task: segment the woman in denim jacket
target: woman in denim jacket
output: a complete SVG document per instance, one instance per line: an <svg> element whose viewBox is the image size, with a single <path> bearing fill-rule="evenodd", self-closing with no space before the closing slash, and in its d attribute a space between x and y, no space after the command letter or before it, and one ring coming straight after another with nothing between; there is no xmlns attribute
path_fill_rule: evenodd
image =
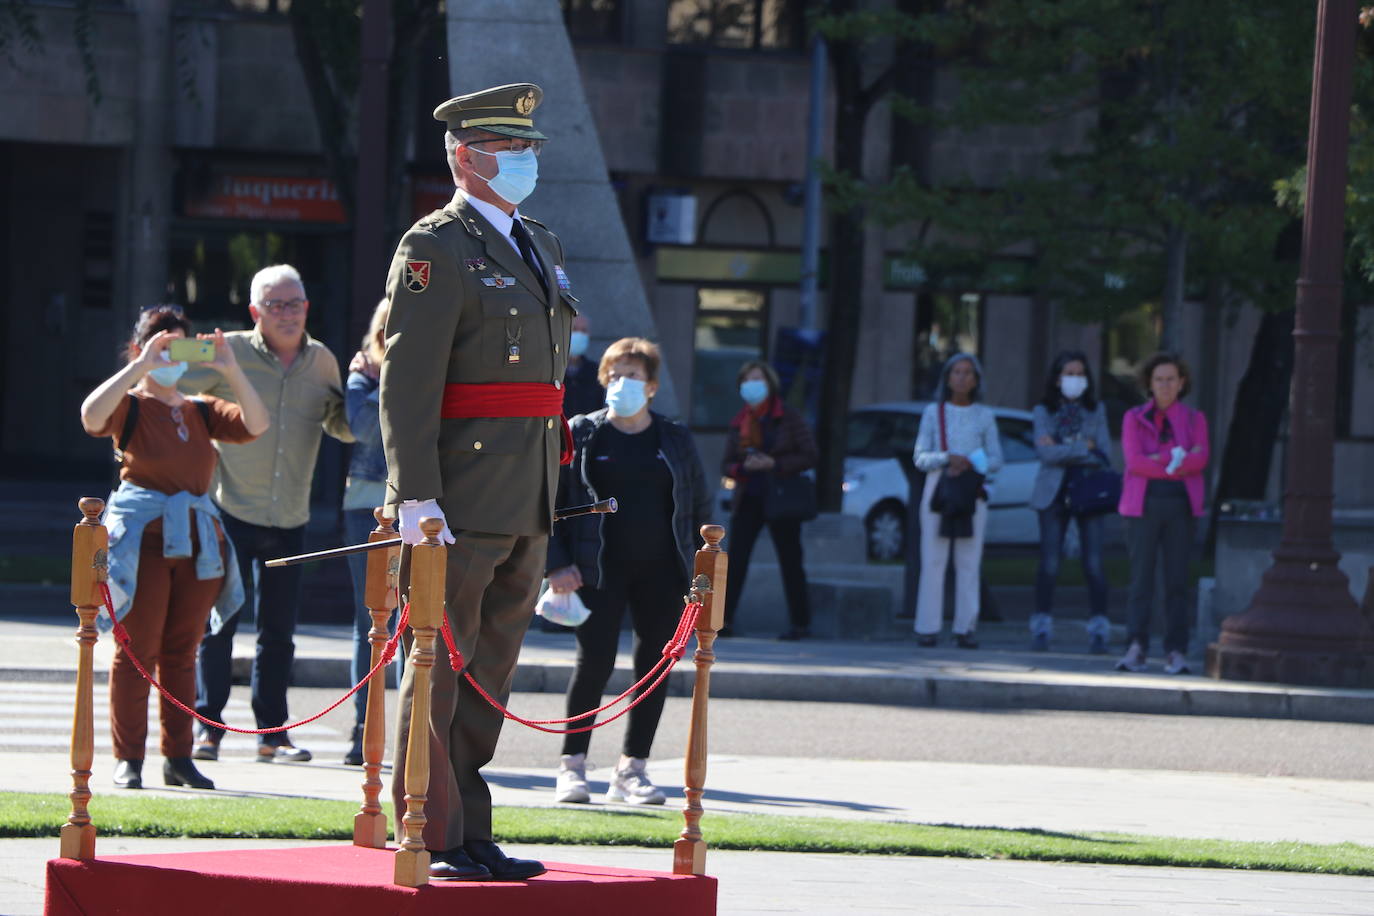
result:
<svg viewBox="0 0 1374 916"><path fill-rule="evenodd" d="M1068 507L1067 490L1074 477L1103 463L1111 443L1105 406L1098 401L1086 355L1079 351L1063 351L1056 357L1050 369L1042 399L1033 407L1033 428L1040 465L1030 499L1030 507L1039 513L1040 559L1036 580L1036 607L1030 619L1033 650L1048 651L1053 632L1053 601L1065 535L1071 520L1077 523L1081 550L1080 557L1089 592L1090 614L1087 624L1090 653L1106 654L1110 627L1107 615L1107 586L1103 563L1103 531L1106 523L1103 515L1074 515Z"/></svg>
<svg viewBox="0 0 1374 916"><path fill-rule="evenodd" d="M238 404L208 396L195 400L182 396L175 386L188 363L170 361L170 342L191 336L192 327L179 306L163 305L143 310L127 347L127 364L99 386L81 404L81 423L89 435L113 438L120 458L120 487L111 495L104 520L109 530L109 580L114 616L129 634L130 644L117 646L110 672L110 711L116 787L142 789L150 686L133 664L132 654L152 672L171 696L188 705L194 701L196 653L209 621L215 631L238 611L244 596L231 542L223 535L219 510L207 495L219 455L212 440L235 443L250 442L267 430L271 419L220 331L201 338L214 341L212 358L203 364L224 374ZM163 775L165 784L213 790L213 784L192 763L191 716L166 699L161 704Z"/></svg>
<svg viewBox="0 0 1374 916"><path fill-rule="evenodd" d="M345 395L346 416L356 441L353 446L342 507L347 544L364 543L376 525L373 509L385 503L386 464L382 444L379 416L379 378L389 301L384 298L376 307L360 350L350 362ZM355 684L371 669L370 631L373 621L364 602L367 555L360 553L348 556L355 597L355 611L351 676ZM354 695L355 721L350 748L342 760L346 765L363 765L362 738L368 691L363 688Z"/></svg>

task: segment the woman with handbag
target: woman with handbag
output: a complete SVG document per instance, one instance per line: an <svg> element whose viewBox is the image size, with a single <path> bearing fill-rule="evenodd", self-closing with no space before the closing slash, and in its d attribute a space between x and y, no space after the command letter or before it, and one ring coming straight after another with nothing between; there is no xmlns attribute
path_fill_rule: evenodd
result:
<svg viewBox="0 0 1374 916"><path fill-rule="evenodd" d="M1193 548L1194 518L1206 513L1203 473L1209 461L1209 429L1204 413L1180 403L1191 387L1188 366L1173 353L1157 353L1146 360L1139 373L1139 383L1151 399L1123 416L1122 443L1125 467L1119 513L1125 517L1131 572L1128 612L1129 649L1116 665L1117 670L1145 671L1157 562L1163 562L1165 625L1165 674L1179 674L1189 672L1186 656L1188 639L1187 598L1189 559Z"/></svg>
<svg viewBox="0 0 1374 916"><path fill-rule="evenodd" d="M686 427L650 410L662 358L656 345L642 338L622 338L606 348L599 365L598 380L606 389L606 408L572 418L573 459L560 471L558 505L580 505L615 496L620 506L618 513L585 515L556 524L548 542L548 589L556 595L577 595L590 613L575 630L578 652L565 703L570 717L597 707L614 668L623 617L628 606L634 634L632 653L635 680L641 679L653 668L678 624L693 568L701 525L708 524L712 498L694 441ZM666 796L648 779L646 765L667 694L661 689L647 695L628 714L621 755L605 799L636 804L663 804ZM591 732L566 733L556 780L556 801L571 803L591 801L585 771ZM594 717L584 717L569 725L571 730L591 725Z"/></svg>
<svg viewBox="0 0 1374 916"><path fill-rule="evenodd" d="M723 473L735 481L732 515L729 531L730 560L727 583L724 636L732 635L735 616L743 591L753 546L763 527L767 526L778 557L790 622L789 629L779 635L783 641L810 638L811 615L800 531L802 523L817 516L814 482L805 472L814 467L818 457L813 434L802 415L782 404L779 376L770 364L757 360L744 363L736 377L744 406L729 425L723 461Z"/></svg>
<svg viewBox="0 0 1374 916"><path fill-rule="evenodd" d="M1098 401L1086 355L1079 351L1062 351L1051 364L1042 400L1033 407L1033 433L1040 462L1029 504L1039 515L1040 560L1036 578L1035 611L1029 619L1033 650L1048 651L1053 634L1053 601L1065 535L1071 520L1077 523L1081 552L1080 557L1088 587L1090 614L1087 624L1090 653L1106 654L1110 627L1107 615L1107 587L1103 563L1104 512L1115 511L1115 499L1109 498L1107 505L1084 504L1084 485L1093 494L1095 484L1119 497L1119 476L1112 488L1106 476L1115 474L1106 453L1110 445L1106 407Z"/></svg>
<svg viewBox="0 0 1374 916"><path fill-rule="evenodd" d="M923 412L914 450L916 467L927 474L920 506L922 565L914 626L919 647L936 646L943 616L945 575L951 551L954 559L956 581L954 635L959 648L977 649L975 631L980 610L980 574L982 549L988 510L984 480L1002 468L1003 460L994 414L987 406L979 403L983 370L973 355L959 352L945 363L934 400Z"/></svg>

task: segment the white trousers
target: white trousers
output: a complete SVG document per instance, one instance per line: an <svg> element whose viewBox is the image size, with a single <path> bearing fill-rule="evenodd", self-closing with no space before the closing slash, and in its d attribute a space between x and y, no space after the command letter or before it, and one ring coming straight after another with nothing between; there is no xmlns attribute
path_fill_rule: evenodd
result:
<svg viewBox="0 0 1374 916"><path fill-rule="evenodd" d="M940 476L939 472L927 473L919 513L921 536L922 560L914 627L917 634L936 634L941 632L946 574L952 544L955 573L955 612L953 632L957 634L969 634L975 631L980 610L980 570L988 509L986 500L979 500L972 521L972 537L952 539L939 536L941 517L930 510L929 503Z"/></svg>

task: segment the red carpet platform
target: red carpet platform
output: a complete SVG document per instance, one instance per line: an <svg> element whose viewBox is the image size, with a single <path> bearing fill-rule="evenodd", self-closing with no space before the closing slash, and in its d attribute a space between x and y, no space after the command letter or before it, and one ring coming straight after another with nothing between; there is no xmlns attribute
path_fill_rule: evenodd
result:
<svg viewBox="0 0 1374 916"><path fill-rule="evenodd" d="M342 845L292 848L120 856L84 861L56 859L47 862L46 916L166 916L291 913L372 916L425 916L429 914L501 914L505 916L608 913L653 916L710 916L716 912L717 881L712 877L549 863L547 873L525 882L435 882L417 889L392 885L394 849L379 850Z"/></svg>

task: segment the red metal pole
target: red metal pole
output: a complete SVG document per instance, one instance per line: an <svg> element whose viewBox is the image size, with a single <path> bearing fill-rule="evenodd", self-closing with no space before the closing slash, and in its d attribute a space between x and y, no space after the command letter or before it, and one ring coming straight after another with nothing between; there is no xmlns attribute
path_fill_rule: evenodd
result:
<svg viewBox="0 0 1374 916"><path fill-rule="evenodd" d="M1332 541L1334 405L1343 281L1344 246L1343 238L1349 128L1357 22L1356 0L1319 0L1301 267L1296 299L1295 363L1290 396L1290 431L1282 539L1247 611L1226 620L1218 643L1208 649L1208 674L1228 679L1343 686L1374 685L1374 636L1351 594Z"/></svg>

